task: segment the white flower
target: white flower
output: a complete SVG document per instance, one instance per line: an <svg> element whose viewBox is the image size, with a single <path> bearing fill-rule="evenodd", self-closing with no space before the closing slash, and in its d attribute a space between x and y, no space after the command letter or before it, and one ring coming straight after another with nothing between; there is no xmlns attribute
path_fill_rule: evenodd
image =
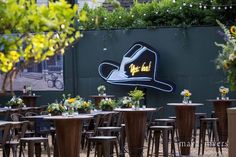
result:
<svg viewBox="0 0 236 157"><path fill-rule="evenodd" d="M234 61L236 58L235 54L233 53L229 55L229 59L230 61Z"/></svg>
<svg viewBox="0 0 236 157"><path fill-rule="evenodd" d="M186 89L184 89L181 93L181 95L186 97L190 97L191 95L190 91Z"/></svg>
<svg viewBox="0 0 236 157"><path fill-rule="evenodd" d="M99 93L100 92L103 91L103 93L106 89L107 88L103 85L100 85L100 87L99 85L97 89Z"/></svg>

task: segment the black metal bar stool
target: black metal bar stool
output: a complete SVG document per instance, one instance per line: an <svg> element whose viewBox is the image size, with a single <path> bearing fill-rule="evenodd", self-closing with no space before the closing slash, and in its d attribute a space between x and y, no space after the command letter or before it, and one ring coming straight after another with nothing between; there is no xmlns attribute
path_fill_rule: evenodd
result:
<svg viewBox="0 0 236 157"><path fill-rule="evenodd" d="M28 157L33 157L34 155L34 150L35 148L35 153L36 157L40 157L41 155L41 143L43 143L46 147L48 157L50 157L50 150L49 145L48 138L40 137L29 137L27 138L21 138L20 141L20 152L19 157L21 157L21 155L23 150L23 146L26 142L28 145Z"/></svg>
<svg viewBox="0 0 236 157"><path fill-rule="evenodd" d="M195 149L196 145L197 133L197 129L200 128L200 119L202 118L206 118L207 114L208 113L195 113L195 126L193 132L193 146Z"/></svg>
<svg viewBox="0 0 236 157"><path fill-rule="evenodd" d="M174 142L174 133L173 126L151 126L149 129L148 147L147 153L147 157L152 156L153 152L153 148L155 144L155 156L158 156L159 152L159 147L161 133L163 136L163 151L164 157L168 157L168 149L169 133L171 134L171 154L172 152L174 156L176 156ZM151 155L150 152L150 148L151 150ZM151 144L152 142L152 146Z"/></svg>
<svg viewBox="0 0 236 157"><path fill-rule="evenodd" d="M110 150L114 148L112 147L115 146L116 154L117 157L119 156L118 151L118 146L117 137L115 136L93 136L95 137L90 137L88 138L88 142L87 157L89 157L91 148L91 144L92 142L95 143L95 155L96 157L96 153L98 157L101 157L103 153L103 156L106 157L111 157L112 155Z"/></svg>
<svg viewBox="0 0 236 157"><path fill-rule="evenodd" d="M216 148L217 156L219 155L218 151L219 137L218 138L217 124L218 118L201 118L200 121L200 131L199 142L198 155L200 155L200 151L202 147L202 155L204 155L205 143L205 138L207 129L209 125L212 125L213 127L213 131L215 138L214 142L213 141L209 141L209 145L217 147ZM220 146L220 150L222 154L222 150ZM214 145L212 144L214 143Z"/></svg>

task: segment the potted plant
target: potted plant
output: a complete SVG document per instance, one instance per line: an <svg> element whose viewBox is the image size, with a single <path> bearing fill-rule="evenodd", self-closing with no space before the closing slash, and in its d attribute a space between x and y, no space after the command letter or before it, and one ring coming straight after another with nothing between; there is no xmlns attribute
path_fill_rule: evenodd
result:
<svg viewBox="0 0 236 157"><path fill-rule="evenodd" d="M55 115L61 115L64 111L65 113L66 109L65 106L61 103L54 102L54 103L49 104L47 108L48 113L49 113L54 116Z"/></svg>
<svg viewBox="0 0 236 157"><path fill-rule="evenodd" d="M134 104L136 108L139 108L140 106L140 100L144 99L144 95L145 95L143 91L142 90L138 90L136 87L134 90L129 92L128 94L131 98L133 102L133 106Z"/></svg>
<svg viewBox="0 0 236 157"><path fill-rule="evenodd" d="M189 104L189 101L191 94L189 90L185 89L181 92L181 94L183 97L183 103L187 104L188 102Z"/></svg>
<svg viewBox="0 0 236 157"><path fill-rule="evenodd" d="M226 99L226 96L229 92L229 88L227 88L223 86L222 85L219 89L219 91L221 95L221 99L224 100Z"/></svg>
<svg viewBox="0 0 236 157"><path fill-rule="evenodd" d="M102 99L99 104L100 109L102 109L104 111L111 111L116 107L116 103L115 100L114 100L110 98L104 98L106 99Z"/></svg>
<svg viewBox="0 0 236 157"><path fill-rule="evenodd" d="M63 94L63 99L64 105L66 108L66 112L67 110L68 114L73 114L75 110L77 110L78 105L80 105L82 103L83 99L79 96L77 96L73 98L69 97L72 95L68 94L67 97Z"/></svg>
<svg viewBox="0 0 236 157"><path fill-rule="evenodd" d="M11 108L17 108L25 106L24 105L24 104L23 100L19 97L13 96L7 103L7 105Z"/></svg>
<svg viewBox="0 0 236 157"><path fill-rule="evenodd" d="M101 85L97 87L98 94L101 95L106 95L105 90L106 92L106 87L103 85Z"/></svg>
<svg viewBox="0 0 236 157"><path fill-rule="evenodd" d="M118 100L118 106L120 106L122 108L131 108L133 104L132 98L128 96L126 96L122 97L122 98Z"/></svg>
<svg viewBox="0 0 236 157"><path fill-rule="evenodd" d="M79 103L81 104L77 106L78 113L90 113L93 107L93 105L91 101L82 101L82 103Z"/></svg>

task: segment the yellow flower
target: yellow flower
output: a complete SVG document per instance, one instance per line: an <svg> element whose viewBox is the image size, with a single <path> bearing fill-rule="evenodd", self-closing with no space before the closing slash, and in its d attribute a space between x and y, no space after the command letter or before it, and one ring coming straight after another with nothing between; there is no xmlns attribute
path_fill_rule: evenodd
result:
<svg viewBox="0 0 236 157"><path fill-rule="evenodd" d="M85 101L83 103L83 107L87 108L88 106L89 108L89 103Z"/></svg>
<svg viewBox="0 0 236 157"><path fill-rule="evenodd" d="M80 21L84 22L88 20L87 13L86 11L82 10L80 13L79 20L80 18Z"/></svg>
<svg viewBox="0 0 236 157"><path fill-rule="evenodd" d="M189 91L185 93L186 98L187 97L190 97L191 95L191 93Z"/></svg>
<svg viewBox="0 0 236 157"><path fill-rule="evenodd" d="M71 98L67 100L69 101L67 102L72 103L76 101L76 99L75 98Z"/></svg>
<svg viewBox="0 0 236 157"><path fill-rule="evenodd" d="M9 54L10 56L8 57L12 58L13 61L17 62L19 60L20 54L19 56L18 52L14 51L10 51Z"/></svg>
<svg viewBox="0 0 236 157"><path fill-rule="evenodd" d="M223 61L223 65L225 69L229 69L230 65L229 61L225 60Z"/></svg>
<svg viewBox="0 0 236 157"><path fill-rule="evenodd" d="M236 26L231 26L230 29L231 34L234 36L236 36Z"/></svg>
<svg viewBox="0 0 236 157"><path fill-rule="evenodd" d="M1 61L4 57L5 59L5 57L4 53L0 52L0 59Z"/></svg>

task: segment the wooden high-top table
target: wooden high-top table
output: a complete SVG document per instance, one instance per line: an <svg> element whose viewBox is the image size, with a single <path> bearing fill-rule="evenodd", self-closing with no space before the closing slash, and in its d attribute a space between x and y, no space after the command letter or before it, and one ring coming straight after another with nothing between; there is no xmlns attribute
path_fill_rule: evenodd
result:
<svg viewBox="0 0 236 157"><path fill-rule="evenodd" d="M137 110L128 108L130 109L115 109L114 111L122 112L124 116L125 125L125 129L127 138L129 152L129 156L132 157L143 157L143 148L145 136L147 117L147 113L151 111L155 111L157 109L155 108L147 108L143 109L141 108Z"/></svg>
<svg viewBox="0 0 236 157"><path fill-rule="evenodd" d="M177 130L178 128L179 138L180 154L183 155L190 155L191 140L192 136L192 131L195 125L195 112L196 106L202 105L204 104L196 103L190 103L186 104L182 103L169 103L166 105L175 106L176 116Z"/></svg>
<svg viewBox="0 0 236 157"><path fill-rule="evenodd" d="M80 155L80 149L81 137L81 133L83 125L83 120L87 119L92 118L92 116L86 115L79 115L77 116L58 116L44 117L44 119L53 120L54 120L56 129L56 138L57 140L59 157L79 157Z"/></svg>
<svg viewBox="0 0 236 157"><path fill-rule="evenodd" d="M236 99L230 99L226 100L218 99L220 100L214 99L209 99L206 101L212 102L214 107L215 115L216 118L218 118L218 130L219 138L220 142L223 142L223 144L227 142L228 138L228 125L227 112L227 108L230 108L233 101L236 101Z"/></svg>
<svg viewBox="0 0 236 157"><path fill-rule="evenodd" d="M42 97L39 95L21 95L21 97L23 100L24 104L28 107L36 107L36 102L37 98Z"/></svg>

